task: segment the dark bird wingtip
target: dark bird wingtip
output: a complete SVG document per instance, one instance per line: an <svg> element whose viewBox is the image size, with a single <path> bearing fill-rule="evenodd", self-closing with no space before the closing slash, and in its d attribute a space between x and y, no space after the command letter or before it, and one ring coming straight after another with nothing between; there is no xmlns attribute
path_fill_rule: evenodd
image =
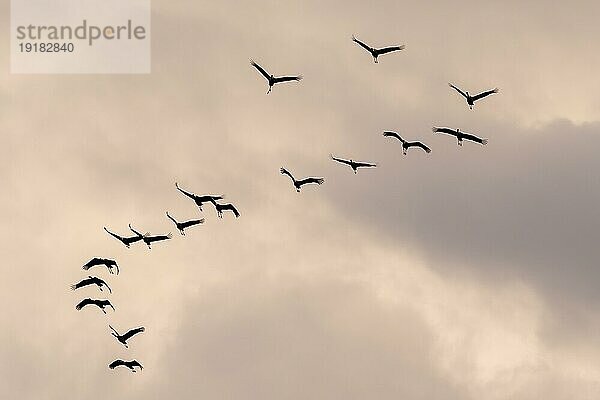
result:
<svg viewBox="0 0 600 400"><path fill-rule="evenodd" d="M488 140L486 137L484 140L483 138L481 143L482 145L486 145L488 144Z"/></svg>

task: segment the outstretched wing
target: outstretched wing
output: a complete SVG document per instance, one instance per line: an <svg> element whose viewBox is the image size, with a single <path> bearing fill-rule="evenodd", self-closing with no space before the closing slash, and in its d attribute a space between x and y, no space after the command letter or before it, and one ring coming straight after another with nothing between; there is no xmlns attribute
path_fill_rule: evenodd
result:
<svg viewBox="0 0 600 400"><path fill-rule="evenodd" d="M488 143L488 139L478 137L472 134L464 133L463 132L462 137L465 140L469 140L480 144L485 145Z"/></svg>
<svg viewBox="0 0 600 400"><path fill-rule="evenodd" d="M145 331L145 328L143 327L139 327L130 330L123 335L122 338L126 341L133 336L137 334Z"/></svg>
<svg viewBox="0 0 600 400"><path fill-rule="evenodd" d="M113 310L114 311L116 311L115 308L110 301L111 300L104 300L104 302L106 306L110 306Z"/></svg>
<svg viewBox="0 0 600 400"><path fill-rule="evenodd" d="M179 223L171 216L170 215L168 211L167 210L166 215L176 226Z"/></svg>
<svg viewBox="0 0 600 400"><path fill-rule="evenodd" d="M411 142L409 143L409 147L416 147L420 148L426 152L426 153L430 153L431 151L431 149L423 143L419 141L414 141L416 142Z"/></svg>
<svg viewBox="0 0 600 400"><path fill-rule="evenodd" d="M75 290L79 288L84 287L88 285L92 284L92 279L89 278L85 278L76 284L70 286L72 290Z"/></svg>
<svg viewBox="0 0 600 400"><path fill-rule="evenodd" d="M80 310L87 305L94 304L95 304L93 300L90 298L85 298L76 305L76 310Z"/></svg>
<svg viewBox="0 0 600 400"><path fill-rule="evenodd" d="M185 195L190 198L195 199L196 195L195 194L184 190L179 187L178 182L176 182L175 185L178 190Z"/></svg>
<svg viewBox="0 0 600 400"><path fill-rule="evenodd" d="M130 367L136 367L136 366L140 368L141 369L143 369L143 367L137 360L133 360L128 363L132 366Z"/></svg>
<svg viewBox="0 0 600 400"><path fill-rule="evenodd" d="M376 163L362 162L355 162L354 165L358 168L363 168L376 167L377 165Z"/></svg>
<svg viewBox="0 0 600 400"><path fill-rule="evenodd" d="M302 75L299 75L295 76L286 76L276 77L274 80L275 83L280 83L290 81L299 81L303 79Z"/></svg>
<svg viewBox="0 0 600 400"><path fill-rule="evenodd" d="M459 94L460 93L463 97L468 98L468 97L465 92L464 92L460 89L451 83L449 83L449 86L456 90Z"/></svg>
<svg viewBox="0 0 600 400"><path fill-rule="evenodd" d="M203 217L202 219L190 220L186 221L182 223L181 224L182 227L185 228L192 226L197 225L204 223L205 219Z"/></svg>
<svg viewBox="0 0 600 400"><path fill-rule="evenodd" d="M107 233L115 238L120 241L123 242L123 237L120 236L110 231L105 227L104 228L104 229Z"/></svg>
<svg viewBox="0 0 600 400"><path fill-rule="evenodd" d="M234 214L236 218L240 217L240 213L238 211L233 205L234 204L227 204L225 208L231 210Z"/></svg>
<svg viewBox="0 0 600 400"><path fill-rule="evenodd" d="M251 65L254 67L268 80L270 79L270 74L265 70L258 64L252 60L250 60Z"/></svg>
<svg viewBox="0 0 600 400"><path fill-rule="evenodd" d="M291 180L295 183L296 181L295 179L289 171L283 167L282 168L281 166L280 171L281 174L289 176Z"/></svg>
<svg viewBox="0 0 600 400"><path fill-rule="evenodd" d="M363 42L358 39L353 35L352 38L353 41L358 44L362 47L369 52L373 51L372 50L372 48Z"/></svg>
<svg viewBox="0 0 600 400"><path fill-rule="evenodd" d="M391 46L378 49L374 50L380 55L386 54L391 52L403 50L406 47L403 45L399 46Z"/></svg>
<svg viewBox="0 0 600 400"><path fill-rule="evenodd" d="M104 280L100 278L94 277L97 281L100 286L104 285L110 291L108 292L112 294L112 291L110 287ZM117 267L117 275L118 273L118 265Z"/></svg>
<svg viewBox="0 0 600 400"><path fill-rule="evenodd" d="M479 100L492 94L498 93L499 91L499 89L498 88L494 88L494 89L486 91L485 91L474 96L473 97L473 101Z"/></svg>
<svg viewBox="0 0 600 400"><path fill-rule="evenodd" d="M167 240L172 238L172 234L170 233L166 235L147 236L146 239L146 241L151 243L154 242L160 241Z"/></svg>
<svg viewBox="0 0 600 400"><path fill-rule="evenodd" d="M113 369L119 366L124 366L126 362L120 359L116 359L118 360L115 360L109 364L109 368L112 369Z"/></svg>
<svg viewBox="0 0 600 400"><path fill-rule="evenodd" d="M116 328L115 330L110 324L109 327L113 332L116 336L120 337L121 336L117 330L116 332Z"/></svg>
<svg viewBox="0 0 600 400"><path fill-rule="evenodd" d="M383 134L383 136L388 137L393 137L397 139L401 142L403 143L405 142L404 139L401 138L398 133L391 131L384 131Z"/></svg>
<svg viewBox="0 0 600 400"><path fill-rule="evenodd" d="M83 270L87 270L94 266L100 265L103 263L101 258L95 257L94 257L84 265L82 267Z"/></svg>
<svg viewBox="0 0 600 400"><path fill-rule="evenodd" d="M435 133L441 133L448 134L453 136L457 136L457 134L456 130L453 130L449 128L443 127L433 127L432 130Z"/></svg>
<svg viewBox="0 0 600 400"><path fill-rule="evenodd" d="M332 160L348 165L351 165L351 162L348 160L343 159L335 157L336 156L331 155L329 156L333 159Z"/></svg>
<svg viewBox="0 0 600 400"><path fill-rule="evenodd" d="M324 183L324 178L309 177L299 181L298 184L301 186L307 184L316 184L320 185Z"/></svg>
<svg viewBox="0 0 600 400"><path fill-rule="evenodd" d="M130 223L129 225L128 224L129 228L129 229L139 237L144 237L144 235L134 229L131 225Z"/></svg>

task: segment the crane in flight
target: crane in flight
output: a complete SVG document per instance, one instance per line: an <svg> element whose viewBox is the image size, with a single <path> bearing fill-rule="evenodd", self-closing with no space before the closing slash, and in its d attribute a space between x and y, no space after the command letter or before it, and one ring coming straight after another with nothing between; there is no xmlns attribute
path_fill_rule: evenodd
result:
<svg viewBox="0 0 600 400"><path fill-rule="evenodd" d="M395 138L402 143L403 154L406 155L408 149L412 147L419 148L423 150L427 153L431 153L431 149L423 143L419 141L407 141L402 138L398 133L391 131L385 131L382 136Z"/></svg>
<svg viewBox="0 0 600 400"><path fill-rule="evenodd" d="M105 308L109 306L115 311L114 307L109 300L85 298L81 302L77 304L75 308L79 311L80 310L84 307L88 305L94 305L101 309L104 314L106 314L106 312Z"/></svg>
<svg viewBox="0 0 600 400"><path fill-rule="evenodd" d="M211 200L217 212L218 217L221 218L223 217L223 211L231 211L237 219L240 217L240 214L233 204L229 203L225 204L218 204L215 200Z"/></svg>
<svg viewBox="0 0 600 400"><path fill-rule="evenodd" d="M104 226L104 230L110 235L121 242L128 248L130 248L130 245L141 240L142 240L142 238L136 235L137 236L127 237L123 237L114 233L110 231L105 227Z"/></svg>
<svg viewBox="0 0 600 400"><path fill-rule="evenodd" d="M189 192L179 187L178 183L176 181L175 185L178 190L186 196L192 199L198 207L201 212L203 203L211 202L214 200L220 200L225 197L221 195L197 195L191 192Z"/></svg>
<svg viewBox="0 0 600 400"><path fill-rule="evenodd" d="M135 335L146 331L144 327L139 327L128 330L127 332L122 335L117 332L110 324L109 327L112 330L111 335L112 335L122 344L127 348L128 348L127 340L128 340Z"/></svg>
<svg viewBox="0 0 600 400"><path fill-rule="evenodd" d="M132 360L128 361L120 359L118 359L109 364L109 368L111 369L115 369L117 367L121 366L129 368L131 372L135 373L136 372L135 367L139 367L141 371L144 367L136 360Z"/></svg>
<svg viewBox="0 0 600 400"><path fill-rule="evenodd" d="M114 274L113 267L116 271L116 274L119 275L119 267L115 260L96 257L94 257L84 265L82 267L83 270L88 270L95 266L106 266L110 274Z"/></svg>
<svg viewBox="0 0 600 400"><path fill-rule="evenodd" d="M100 278L93 276L88 276L88 277L73 285L71 285L71 289L74 290L91 285L96 285L100 291L103 291L104 286L108 289L109 293L112 293L111 289L105 281Z"/></svg>
<svg viewBox="0 0 600 400"><path fill-rule="evenodd" d="M465 132L460 131L460 129L453 129L445 127L433 127L432 130L435 133L440 133L447 134L453 136L457 138L457 144L462 147L463 143L463 140L471 141L482 145L486 145L488 143L488 139L479 137Z"/></svg>
<svg viewBox="0 0 600 400"><path fill-rule="evenodd" d="M499 88L496 88L482 92L473 96L470 95L468 91L463 91L459 88L451 83L449 83L449 86L456 90L460 94L464 97L471 110L472 110L475 102L488 96L499 92Z"/></svg>
<svg viewBox="0 0 600 400"><path fill-rule="evenodd" d="M276 77L272 74L270 74L258 64L252 60L250 60L251 65L257 69L267 80L269 85L269 90L268 88L267 94L271 93L272 88L275 84L287 82L292 81L299 81L303 78L301 75L291 76L284 76Z"/></svg>
<svg viewBox="0 0 600 400"><path fill-rule="evenodd" d="M376 163L355 161L351 159L346 159L338 158L332 155L330 155L332 159L333 160L339 163L347 165L353 170L356 175L358 169L361 168L374 168L378 165Z"/></svg>
<svg viewBox="0 0 600 400"><path fill-rule="evenodd" d="M289 171L282 167L280 171L281 174L289 176L297 192L300 192L302 186L308 184L315 184L320 185L324 183L324 178L308 177L300 180L296 180Z"/></svg>
<svg viewBox="0 0 600 400"><path fill-rule="evenodd" d="M168 211L167 210L166 215L174 224L179 231L181 235L185 236L185 234L184 230L189 227L197 225L204 223L205 219L204 218L200 219L196 219L180 222L178 221L170 215Z"/></svg>
<svg viewBox="0 0 600 400"><path fill-rule="evenodd" d="M151 244L155 242L161 241L168 240L172 238L172 234L170 233L169 233L165 235L150 235L150 233L142 234L139 231L135 230L130 224L130 230L133 232L137 235L142 237L143 242L147 245L150 250L151 248Z"/></svg>
<svg viewBox="0 0 600 400"><path fill-rule="evenodd" d="M381 48L375 48L370 46L363 42L358 39L353 35L352 40L371 54L373 58L374 63L378 63L378 56L392 52L403 50L405 47L405 45L394 46L390 46Z"/></svg>

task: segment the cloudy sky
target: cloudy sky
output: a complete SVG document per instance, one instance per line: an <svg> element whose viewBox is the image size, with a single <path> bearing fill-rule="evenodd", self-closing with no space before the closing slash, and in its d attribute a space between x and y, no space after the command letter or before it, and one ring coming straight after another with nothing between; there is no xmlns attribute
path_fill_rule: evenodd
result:
<svg viewBox="0 0 600 400"><path fill-rule="evenodd" d="M599 2L479 2L321 1L207 2L152 1L152 73L147 75L14 75L9 72L8 29L3 29L0 54L1 226L0 398L20 399L326 399L529 400L596 399L600 397L600 181L600 53L597 49ZM80 298L100 296L93 287L71 292L68 287L86 275L80 266L95 255L118 260L120 276L94 271L111 284L116 313L73 309ZM243 217L218 219L209 205L203 214L175 190L174 181L198 193L222 193L239 208ZM126 249L103 232L103 226L124 234L129 223L154 233L174 232L174 239L148 250L142 245ZM432 135L432 125L457 127L489 138L489 146L457 146L452 138ZM266 97L267 84L248 63L251 57L276 74L302 73L303 82L278 86ZM414 150L404 157L398 144L381 136L382 130L396 130L408 138L424 140L434 150L428 155ZM477 104L473 111L446 85L449 81L474 92L497 86L502 92ZM349 38L353 34L373 45L406 44L404 52L383 56L377 64ZM297 193L278 169L283 166L299 176L323 176L326 184ZM328 160L329 154L379 162L379 169L354 173ZM108 323L122 330L143 324L148 330L125 349L109 335ZM182 238L163 214L168 210L182 220L202 215L207 221ZM114 358L137 358L145 367L141 374L106 368ZM8 0L0 4L3 27L10 25Z"/></svg>

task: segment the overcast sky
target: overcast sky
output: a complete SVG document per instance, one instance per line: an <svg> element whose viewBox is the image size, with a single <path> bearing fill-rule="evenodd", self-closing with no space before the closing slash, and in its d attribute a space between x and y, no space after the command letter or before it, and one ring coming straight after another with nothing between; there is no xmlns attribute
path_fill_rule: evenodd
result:
<svg viewBox="0 0 600 400"><path fill-rule="evenodd" d="M0 399L254 399L591 400L600 398L600 181L600 53L598 47L600 5L596 2L501 1L407 2L392 1L201 2L153 0L151 75L10 75L7 29L3 29L0 54L1 226ZM122 270L119 276L91 270L111 284L116 312L73 308L83 297L105 297L93 287L71 292L68 286L88 275L80 267L93 256L116 258ZM209 204L202 213L173 187L175 182L195 192L222 194L242 212L238 220L228 213L220 221ZM152 233L174 232L174 239L148 249L141 245L127 249L105 234L103 226L125 235L128 223ZM490 139L486 147L467 142L461 149L451 137L433 135L431 126L452 126ZM248 64L251 57L276 75L302 73L302 82L276 86L267 97L267 82ZM382 136L382 130L395 130L407 138L425 141L433 150L429 155L415 150L403 157L399 144ZM380 57L379 64L351 41L352 34L375 46L406 44L405 51ZM450 81L474 93L498 86L501 91L469 108L448 85ZM126 350L109 335L108 323L121 330L141 325L147 328ZM324 176L325 184L295 192L288 178L278 173L283 165L298 177ZM167 210L180 219L204 217L207 222L182 238L164 214ZM330 161L329 154L379 163L376 169L357 173ZM114 358L137 359L145 366L141 374L106 368ZM10 26L8 1L0 5L3 26Z"/></svg>

